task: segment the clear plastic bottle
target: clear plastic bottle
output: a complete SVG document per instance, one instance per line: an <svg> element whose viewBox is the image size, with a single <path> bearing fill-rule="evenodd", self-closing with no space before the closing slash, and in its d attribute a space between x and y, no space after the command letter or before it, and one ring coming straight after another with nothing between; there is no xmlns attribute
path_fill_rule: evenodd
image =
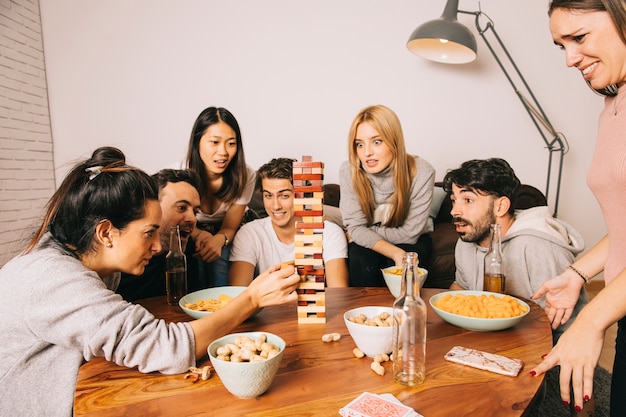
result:
<svg viewBox="0 0 626 417"><path fill-rule="evenodd" d="M187 292L187 270L186 257L182 250L179 228L178 225L170 227L170 236L169 251L166 257L166 293L167 303L171 305L177 305L179 301Z"/></svg>
<svg viewBox="0 0 626 417"><path fill-rule="evenodd" d="M401 384L411 386L418 385L424 382L425 376L426 340L427 311L425 302L421 298L419 294L418 265L418 255L414 252L407 252L403 259L403 269L401 289L401 293L394 303L393 312L394 316L393 333L393 359L392 372L395 381Z"/></svg>
<svg viewBox="0 0 626 417"><path fill-rule="evenodd" d="M491 224L491 240L489 249L485 257L484 264L484 277L483 290L492 292L505 293L506 281L504 271L504 266L501 245L501 229L499 224Z"/></svg>

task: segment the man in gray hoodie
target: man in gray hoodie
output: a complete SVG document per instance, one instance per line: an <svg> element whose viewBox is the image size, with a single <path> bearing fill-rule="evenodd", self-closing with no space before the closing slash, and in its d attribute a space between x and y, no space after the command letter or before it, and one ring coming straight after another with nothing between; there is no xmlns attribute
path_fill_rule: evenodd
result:
<svg viewBox="0 0 626 417"><path fill-rule="evenodd" d="M483 290L484 258L490 243L490 225L496 223L501 225L502 247L507 293L529 300L543 282L563 272L584 248L583 238L572 226L551 216L548 206L535 207L524 210L515 210L515 202L520 182L510 165L502 159L493 158L484 160L471 160L463 163L459 169L448 171L443 181L444 190L449 194L452 201L452 221L460 238L457 243L455 251L456 275L450 289ZM586 292L583 287L569 324L559 326L553 333L554 343L588 300ZM545 297L534 301L544 309Z"/></svg>

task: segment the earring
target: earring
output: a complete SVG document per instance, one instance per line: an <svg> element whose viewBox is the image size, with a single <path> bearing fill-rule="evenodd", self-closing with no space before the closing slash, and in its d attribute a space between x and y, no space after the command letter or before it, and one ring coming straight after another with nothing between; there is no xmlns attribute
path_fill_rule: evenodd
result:
<svg viewBox="0 0 626 417"><path fill-rule="evenodd" d="M108 248L112 248L112 246L113 246L111 242L107 242L106 247Z"/></svg>

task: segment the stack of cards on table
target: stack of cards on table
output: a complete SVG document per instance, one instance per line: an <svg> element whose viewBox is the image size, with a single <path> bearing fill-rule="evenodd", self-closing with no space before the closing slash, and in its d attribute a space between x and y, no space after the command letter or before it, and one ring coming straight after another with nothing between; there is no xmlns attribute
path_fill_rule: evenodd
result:
<svg viewBox="0 0 626 417"><path fill-rule="evenodd" d="M403 404L391 394L375 394L364 392L344 407L339 410L340 415L346 417L423 417L413 409Z"/></svg>

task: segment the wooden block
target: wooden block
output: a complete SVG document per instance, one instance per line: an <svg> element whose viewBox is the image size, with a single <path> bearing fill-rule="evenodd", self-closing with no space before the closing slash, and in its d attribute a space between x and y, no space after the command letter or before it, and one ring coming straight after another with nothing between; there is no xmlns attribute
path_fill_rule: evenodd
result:
<svg viewBox="0 0 626 417"><path fill-rule="evenodd" d="M323 259L305 258L296 258L295 262L296 266L303 265L310 265L319 266L323 265Z"/></svg>
<svg viewBox="0 0 626 417"><path fill-rule="evenodd" d="M308 282L301 282L298 287L298 289L305 290L309 289L312 290L324 291L325 288L324 283L316 282L310 282L306 281Z"/></svg>
<svg viewBox="0 0 626 417"><path fill-rule="evenodd" d="M325 316L323 317L312 317L298 318L298 324L325 324L326 320Z"/></svg>
<svg viewBox="0 0 626 417"><path fill-rule="evenodd" d="M302 216L302 222L307 223L315 223L322 224L324 220L322 215L317 216L313 215L305 215L307 216Z"/></svg>
<svg viewBox="0 0 626 417"><path fill-rule="evenodd" d="M296 222L296 226L295 224L296 229L323 229L324 225L323 221L314 222L308 223L310 222L301 221L300 222Z"/></svg>
<svg viewBox="0 0 626 417"><path fill-rule="evenodd" d="M294 211L294 215L295 217L312 216L323 216L323 210L301 210L299 211Z"/></svg>
<svg viewBox="0 0 626 417"><path fill-rule="evenodd" d="M325 293L321 292L323 293L307 294L299 295L298 298L299 302L300 300L305 301L303 300L315 302L320 302L323 304L316 304L319 305L324 305L325 301Z"/></svg>
<svg viewBox="0 0 626 417"><path fill-rule="evenodd" d="M319 233L321 234L312 234L308 235L302 234L296 234L294 238L296 243L297 242L301 242L308 243L312 244L316 242L322 242L323 240L323 234Z"/></svg>
<svg viewBox="0 0 626 417"><path fill-rule="evenodd" d="M321 198L294 198L294 206L299 205L297 206L304 205L309 205L314 207L319 205L319 206L323 205L323 199Z"/></svg>
<svg viewBox="0 0 626 417"><path fill-rule="evenodd" d="M323 192L323 186L321 185L304 185L296 186L294 183L294 193L298 194L299 193L304 193ZM302 198L300 197L295 197L298 198Z"/></svg>
<svg viewBox="0 0 626 417"><path fill-rule="evenodd" d="M308 255L317 254L322 254L322 248L315 246L306 246L302 247L296 247L294 250L295 254L310 254Z"/></svg>
<svg viewBox="0 0 626 417"><path fill-rule="evenodd" d="M298 313L305 313L303 312L310 313L317 313L315 314L324 313L325 315L325 306L320 306L312 304L310 304L306 306L299 306L297 307L298 311Z"/></svg>
<svg viewBox="0 0 626 417"><path fill-rule="evenodd" d="M294 181L301 180L323 180L323 174L299 174L294 173L293 175L293 179Z"/></svg>
<svg viewBox="0 0 626 417"><path fill-rule="evenodd" d="M293 161L293 167L302 168L306 167L307 168L322 168L324 167L324 163L322 162L303 161L301 162Z"/></svg>

